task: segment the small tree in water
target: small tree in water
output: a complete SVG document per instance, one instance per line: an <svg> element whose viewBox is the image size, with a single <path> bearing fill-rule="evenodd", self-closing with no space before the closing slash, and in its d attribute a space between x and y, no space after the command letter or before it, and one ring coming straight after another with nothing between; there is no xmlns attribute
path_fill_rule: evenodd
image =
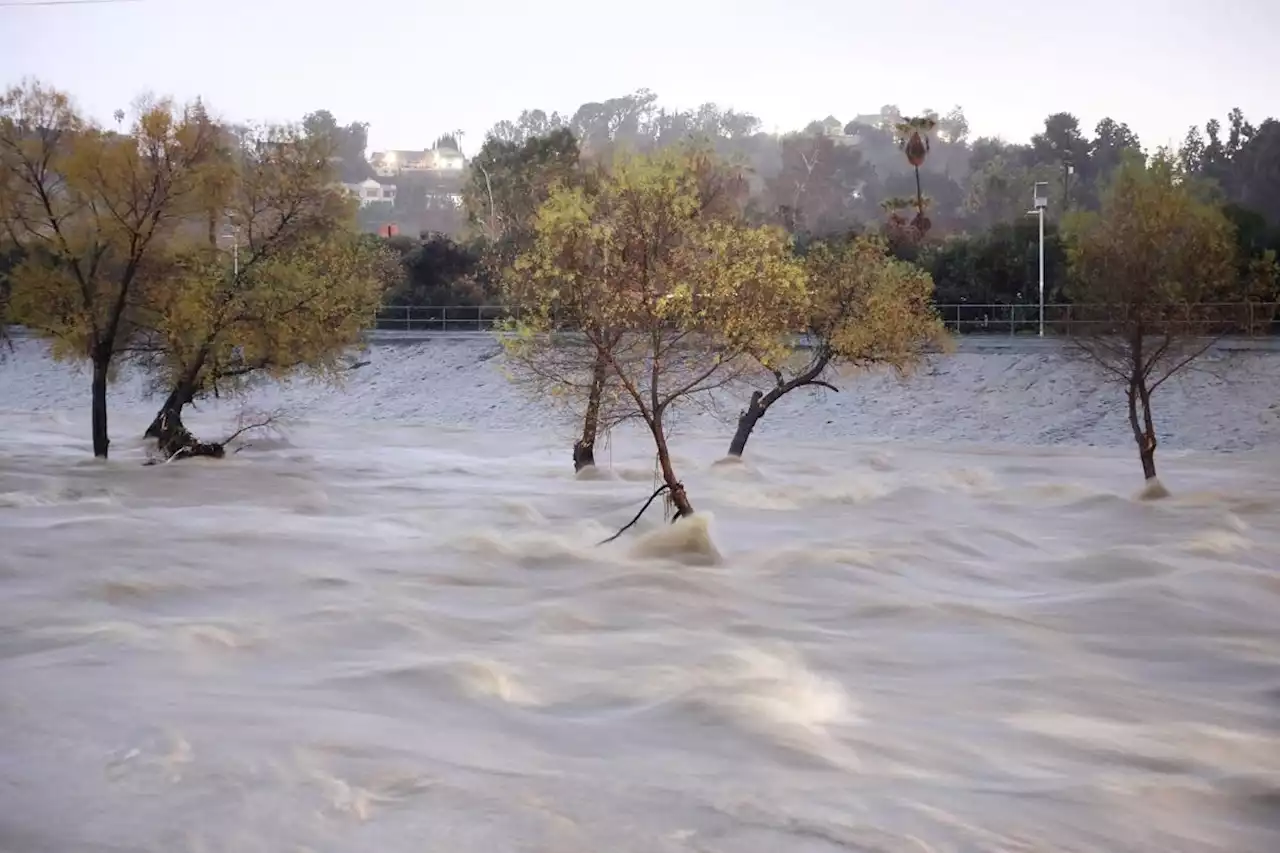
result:
<svg viewBox="0 0 1280 853"><path fill-rule="evenodd" d="M146 433L166 456L222 456L222 445L198 442L183 425L182 410L203 395L237 390L257 377L279 377L301 369L332 376L343 354L360 340L361 331L378 306L389 275L400 267L375 238L361 238L352 231L354 206L334 184L331 139L305 136L292 128L272 128L240 141L221 180L210 183L207 204L213 212L208 236L172 244L167 274L149 290L141 320L148 328L142 342L149 368L169 394ZM235 232L230 243L218 240L218 221L225 216Z"/></svg>
<svg viewBox="0 0 1280 853"><path fill-rule="evenodd" d="M514 369L513 374L536 394L556 399L570 410L582 429L572 447L575 473L595 466L595 441L615 425L639 414L625 402L626 398L606 355L622 342L621 328L597 325L611 320L590 310L592 306L575 302L581 294L573 289L559 290L548 305L546 283L528 275L524 263L508 269L504 284L506 304L517 312L550 316L556 330L570 330L555 335L555 346L530 346L527 338L508 339L508 362ZM690 143L678 154L696 189L697 205L687 214L701 221L741 222L749 185L740 171L721 162L705 147ZM586 198L599 197L601 182L608 180L609 168L596 165L543 185L565 191L570 185L580 187ZM528 233L519 248L528 251L537 239L536 214L524 226ZM580 334L588 325L604 346L596 346ZM518 329L518 324L503 324L504 331Z"/></svg>
<svg viewBox="0 0 1280 853"><path fill-rule="evenodd" d="M770 407L791 391L811 385L838 390L829 380L831 374L843 366L858 368L889 366L903 375L917 365L930 348L947 343L946 331L931 302L934 287L930 275L916 265L893 258L882 238L859 236L839 244L817 243L810 247L804 260L808 280L809 312L807 327L811 348L777 363L763 362L774 382L767 391L754 390L746 409L741 412L728 455L740 458L754 428Z"/></svg>
<svg viewBox="0 0 1280 853"><path fill-rule="evenodd" d="M540 209L534 246L518 258L515 272L526 277L530 294L541 294L540 299L526 298L518 334L507 339L509 348L524 360L552 366L556 345L554 312L562 311L578 321L581 348L593 365L598 356L617 390L612 416L640 419L653 438L664 485L680 519L693 514L693 506L674 469L667 439L668 417L675 409L710 393L752 369L754 356L780 360L785 352L784 335L793 330L807 303L803 268L792 256L789 237L777 228L751 228L735 218L709 213L698 153L670 150L644 157L621 157L590 192L580 188L559 188ZM578 370L565 371L559 386L572 393L585 387Z"/></svg>
<svg viewBox="0 0 1280 853"><path fill-rule="evenodd" d="M1235 274L1233 228L1220 209L1188 177L1178 174L1169 158L1159 155L1149 166L1139 157L1130 157L1116 172L1098 213L1076 213L1064 222L1071 276L1067 292L1073 302L1073 324L1080 332L1072 339L1107 378L1125 388L1129 420L1147 482L1155 487L1157 435L1151 402L1152 393L1206 352L1220 336L1235 330L1244 313L1239 310L1244 295Z"/></svg>

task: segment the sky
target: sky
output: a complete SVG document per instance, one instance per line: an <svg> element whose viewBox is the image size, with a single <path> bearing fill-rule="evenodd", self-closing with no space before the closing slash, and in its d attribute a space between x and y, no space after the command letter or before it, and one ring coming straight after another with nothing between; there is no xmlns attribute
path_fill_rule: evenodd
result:
<svg viewBox="0 0 1280 853"><path fill-rule="evenodd" d="M1105 115L1128 123L1148 148L1180 142L1188 128L1239 106L1254 123L1280 112L1280 64L1270 57L1280 37L1279 0L1084 0L1049 2L1018 0L647 0L643 3L489 0L377 3L342 0L167 0L22 6L35 0L0 0L0 81L9 86L31 76L71 93L83 109L104 121L143 92L203 99L217 115L235 121L293 121L315 109L329 109L342 123L357 120L370 123L370 150L426 148L443 132L461 129L464 153L474 152L493 123L532 108L572 113L579 105L649 88L666 107L689 108L710 101L760 116L765 130L788 131L833 114L842 121L895 103L907 114L962 105L973 133L1025 142L1053 111L1076 113L1087 133Z"/></svg>

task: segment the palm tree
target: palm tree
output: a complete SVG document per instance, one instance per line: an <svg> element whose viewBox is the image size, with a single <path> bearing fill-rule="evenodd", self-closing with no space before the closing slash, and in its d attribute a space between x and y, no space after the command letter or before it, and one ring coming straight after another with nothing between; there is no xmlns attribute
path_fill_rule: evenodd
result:
<svg viewBox="0 0 1280 853"><path fill-rule="evenodd" d="M931 223L925 213L925 205L921 185L920 170L930 150L929 135L937 125L937 119L932 117L915 117L902 120L894 126L901 146L915 172L917 191L917 215L913 224L922 236L929 228Z"/></svg>

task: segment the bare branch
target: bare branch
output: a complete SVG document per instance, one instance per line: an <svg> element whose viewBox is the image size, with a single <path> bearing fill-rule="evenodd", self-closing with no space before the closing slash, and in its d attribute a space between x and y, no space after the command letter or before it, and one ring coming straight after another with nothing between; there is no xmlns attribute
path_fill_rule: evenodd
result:
<svg viewBox="0 0 1280 853"><path fill-rule="evenodd" d="M279 431L283 422L287 420L287 416L281 409L273 412L252 412L242 411L238 419L238 426L231 434L216 443L224 446L228 445L242 435L255 430L262 430Z"/></svg>

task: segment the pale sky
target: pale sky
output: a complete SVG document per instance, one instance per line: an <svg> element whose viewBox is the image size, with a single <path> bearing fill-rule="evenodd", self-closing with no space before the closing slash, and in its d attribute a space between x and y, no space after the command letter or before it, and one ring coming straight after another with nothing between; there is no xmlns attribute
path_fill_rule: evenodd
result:
<svg viewBox="0 0 1280 853"><path fill-rule="evenodd" d="M766 130L791 130L831 114L843 121L893 102L907 113L963 105L974 133L1024 142L1052 111L1073 111L1088 131L1105 115L1130 124L1147 148L1180 141L1187 128L1239 106L1254 123L1280 112L1280 0L1085 0L1042 2L1031 0L647 0L643 2L475 0L379 3L344 0L148 0L91 5L13 7L28 0L0 0L0 78L7 86L31 75L71 92L84 109L104 120L144 90L186 99L200 94L217 114L233 120L289 121L315 109L329 109L341 121L370 122L370 149L427 147L440 133L462 128L464 151L474 152L493 123L532 107L572 113L579 105L649 87L666 107L687 108L709 100L759 115Z"/></svg>

